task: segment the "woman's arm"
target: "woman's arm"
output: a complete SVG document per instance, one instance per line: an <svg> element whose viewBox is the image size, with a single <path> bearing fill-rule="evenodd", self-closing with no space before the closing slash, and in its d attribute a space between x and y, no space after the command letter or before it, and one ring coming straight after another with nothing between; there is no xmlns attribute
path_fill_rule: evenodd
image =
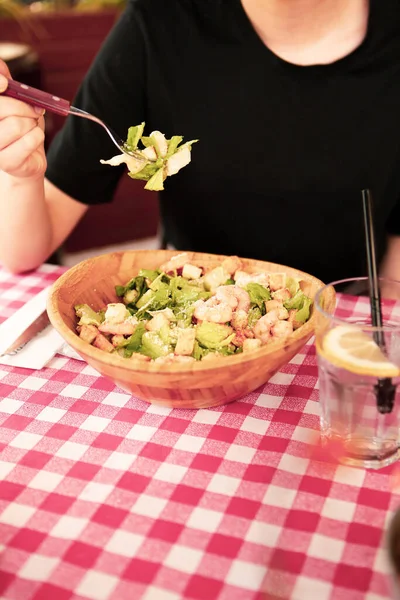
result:
<svg viewBox="0 0 400 600"><path fill-rule="evenodd" d="M100 160L115 155L115 148L103 129L93 122L75 117L68 117L63 128L53 140L46 157L44 150L44 118L29 105L0 95L0 262L11 271L18 272L30 270L40 265L61 245L90 205L111 201L118 182L125 168L111 168L100 164ZM145 76L145 47L135 2L130 2L103 44L84 79L74 100L74 105L102 118L124 137L129 127L144 120ZM10 76L5 64L0 62L0 87L8 84L2 75Z"/></svg>
<svg viewBox="0 0 400 600"><path fill-rule="evenodd" d="M18 272L32 269L44 262L62 242L86 210L85 206L74 201L55 187L45 182L46 159L44 149L44 127L43 112L14 99L0 95L0 261L9 271ZM10 73L4 62L0 60L0 89L6 89Z"/></svg>
<svg viewBox="0 0 400 600"><path fill-rule="evenodd" d="M380 274L382 277L386 277L395 280L400 281L400 236L390 235L388 238L387 250L381 265Z"/></svg>
<svg viewBox="0 0 400 600"><path fill-rule="evenodd" d="M15 178L4 172L0 172L0 261L9 271L17 273L34 269L44 262L63 242L89 207L75 201L46 180L43 180L43 175L35 180Z"/></svg>

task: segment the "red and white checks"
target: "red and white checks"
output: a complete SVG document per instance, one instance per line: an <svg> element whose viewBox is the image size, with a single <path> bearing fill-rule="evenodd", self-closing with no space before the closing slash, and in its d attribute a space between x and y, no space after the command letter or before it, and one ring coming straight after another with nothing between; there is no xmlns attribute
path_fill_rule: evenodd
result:
<svg viewBox="0 0 400 600"><path fill-rule="evenodd" d="M273 600L389 600L389 570L384 548L384 529L400 498L392 489L396 466L373 472L336 465L316 451L310 439L318 429L319 414L315 349L311 342L261 390L225 407L208 410L171 410L146 404L122 391L81 361L57 357L41 372L0 366L0 598L7 600ZM6 318L62 272L48 265L31 274L19 277L0 270L0 322Z"/></svg>

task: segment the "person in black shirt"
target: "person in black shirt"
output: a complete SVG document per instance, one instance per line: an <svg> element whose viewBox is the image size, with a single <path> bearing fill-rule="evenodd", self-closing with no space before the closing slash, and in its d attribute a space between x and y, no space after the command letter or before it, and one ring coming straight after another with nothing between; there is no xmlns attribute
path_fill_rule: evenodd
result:
<svg viewBox="0 0 400 600"><path fill-rule="evenodd" d="M131 125L146 121L146 133L157 128L168 137L180 133L186 140L198 138L189 166L165 181L165 191L159 195L162 226L167 243L176 249L240 255L293 266L327 281L366 274L361 189L370 188L374 196L378 253L384 275L400 278L400 0L131 0L87 73L73 104L101 118L123 136ZM38 266L62 243L89 205L111 201L120 176L126 176L126 168L107 167L99 163L117 153L101 126L70 116L47 153L47 167L43 147L42 119L28 105L0 96L0 260L12 271L23 271ZM132 210L127 218L140 219L132 197ZM0 89L7 84L0 74ZM0 72L7 75L5 65L0 65ZM24 240L29 227L29 246Z"/></svg>

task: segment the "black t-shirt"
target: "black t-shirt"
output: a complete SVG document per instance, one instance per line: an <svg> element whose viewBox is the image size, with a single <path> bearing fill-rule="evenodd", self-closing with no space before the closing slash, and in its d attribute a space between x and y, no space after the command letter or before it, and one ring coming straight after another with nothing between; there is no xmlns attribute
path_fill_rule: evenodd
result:
<svg viewBox="0 0 400 600"><path fill-rule="evenodd" d="M102 47L73 104L102 118L123 137L130 126L146 121L145 134L157 128L168 137L177 134L201 140L192 148L192 162L176 175L167 179L159 203L167 241L177 248L252 257L297 267L327 281L366 273L361 190L368 187L373 191L379 258L385 250L386 232L400 234L400 0L371 0L368 30L365 40L353 53L329 65L297 66L279 58L264 45L250 23L239 0L132 0ZM101 127L78 117L70 117L49 151L47 177L58 187L82 203L95 204L110 201L120 176L127 177L126 168L107 167L98 162L119 153ZM133 194L129 219L140 219Z"/></svg>

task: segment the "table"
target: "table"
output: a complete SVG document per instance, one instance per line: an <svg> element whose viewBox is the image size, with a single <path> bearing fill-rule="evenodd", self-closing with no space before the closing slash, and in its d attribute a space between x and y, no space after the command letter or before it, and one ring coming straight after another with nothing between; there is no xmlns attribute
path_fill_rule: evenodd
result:
<svg viewBox="0 0 400 600"><path fill-rule="evenodd" d="M314 344L310 343L264 387L241 400L218 409L192 411L166 409L144 403L114 386L82 361L57 356L41 372L0 366L0 597L5 600L273 600L385 600L390 599L388 569L383 540L385 526L400 501L394 483L396 465L376 472L339 466L314 453L309 434L318 429L318 387ZM4 319L61 274L60 268L47 265L25 276L13 276L0 269L0 321Z"/></svg>

